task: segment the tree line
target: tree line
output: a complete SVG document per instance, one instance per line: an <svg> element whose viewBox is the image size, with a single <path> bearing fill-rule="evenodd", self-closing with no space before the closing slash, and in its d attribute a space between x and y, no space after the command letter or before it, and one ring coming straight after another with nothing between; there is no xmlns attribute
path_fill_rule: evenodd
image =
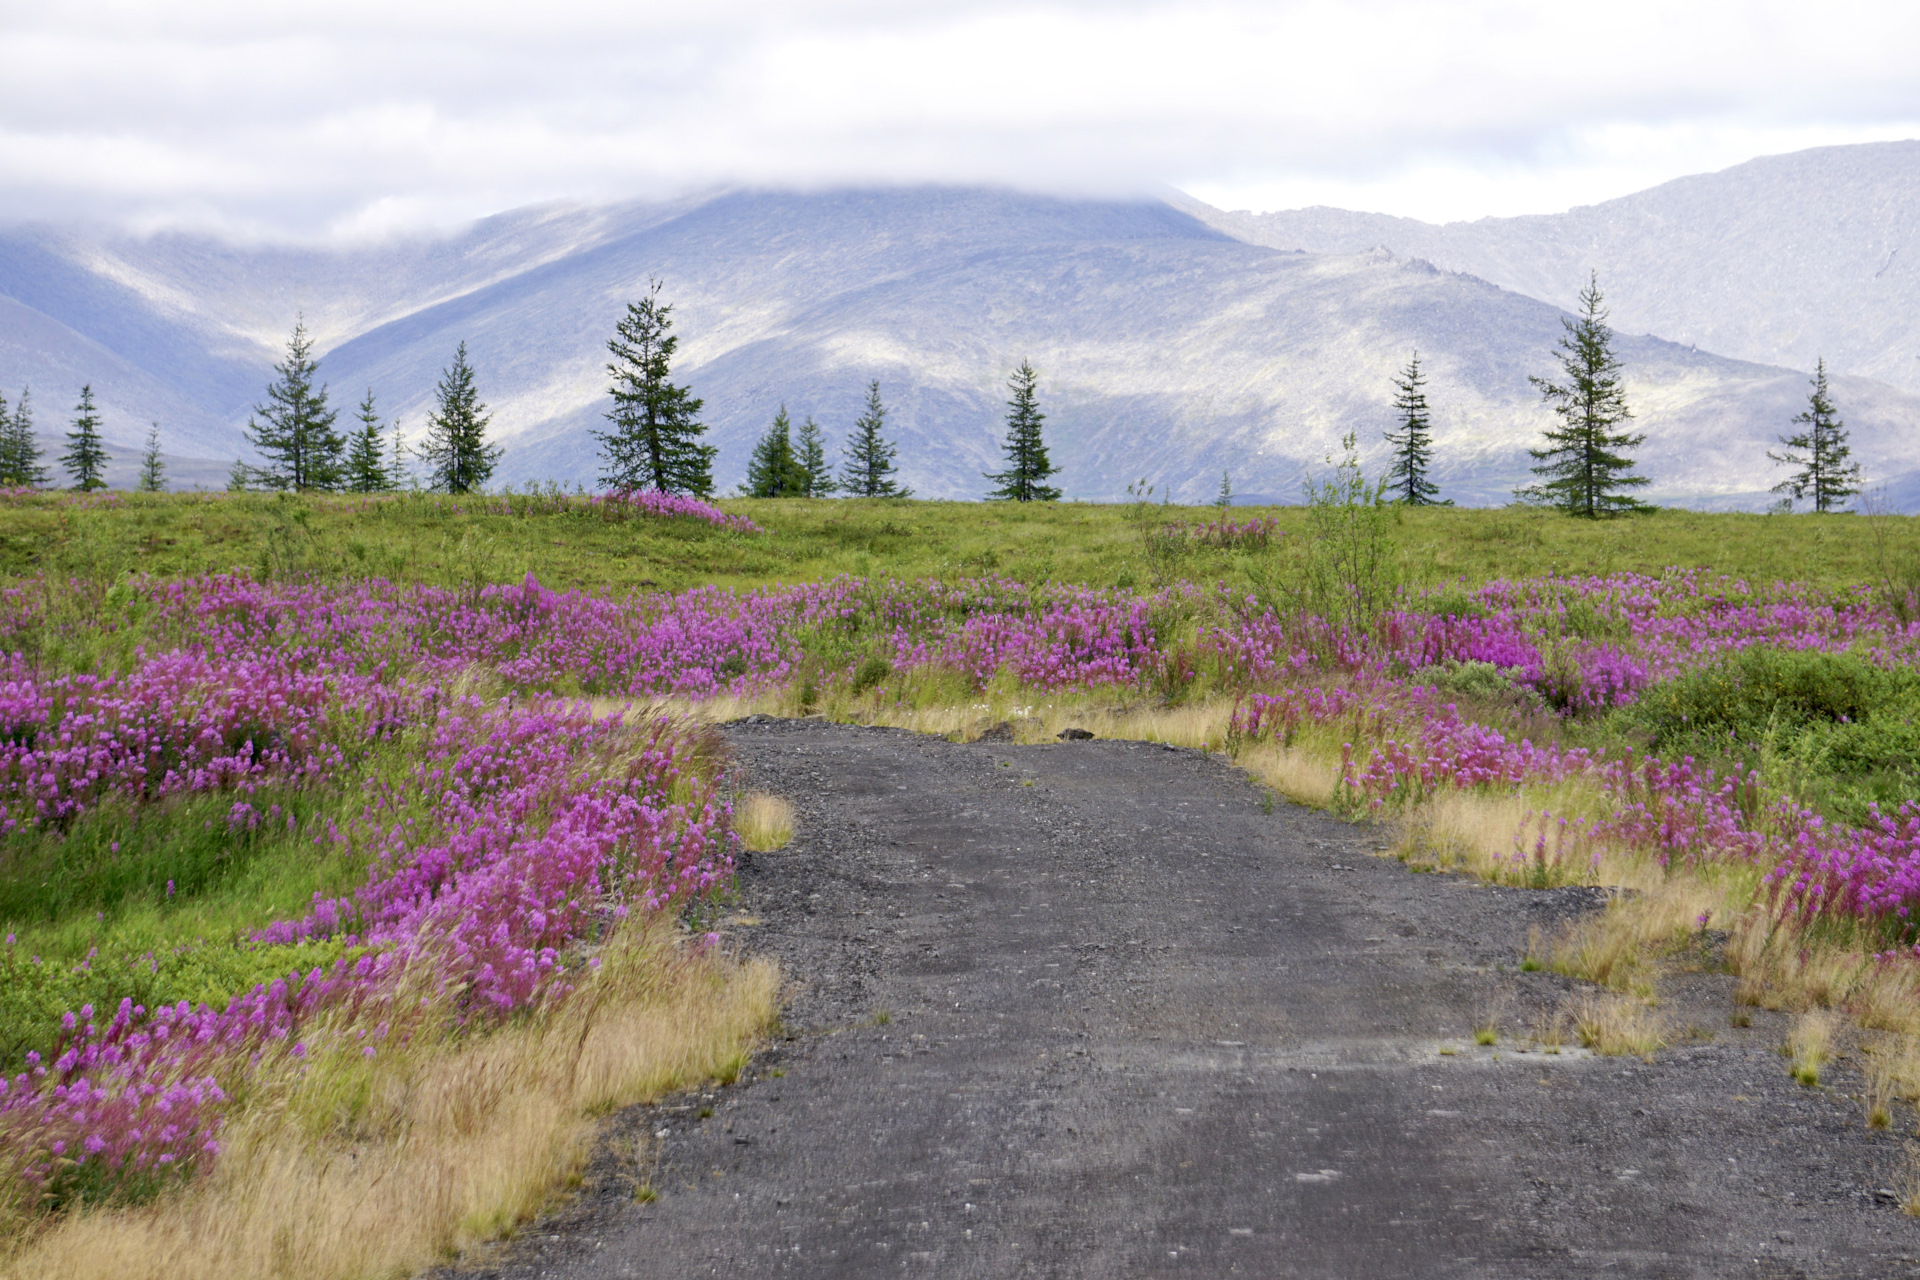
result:
<svg viewBox="0 0 1920 1280"><path fill-rule="evenodd" d="M464 340L439 378L423 438L409 449L398 420L384 421L371 387L346 425L320 377L311 335L300 317L261 403L253 405L243 434L258 460L235 459L227 481L229 490L381 493L421 481L430 489L459 495L484 489L504 451L487 438L492 415L480 396ZM679 339L659 280L629 306L610 340L608 429L592 432L599 446L600 482L619 492L649 490L711 497L716 448L703 442L702 401L670 376ZM838 473L828 462L825 438L810 416L794 434L784 404L752 453L743 494L758 497L909 497L912 492L897 480L897 446L886 437L886 410L877 379L868 385L866 405L844 446ZM1010 383L1006 471L990 474L994 497L1018 501L1057 501L1061 491L1045 483L1054 473L1043 438L1035 372L1024 360ZM34 430L30 393L23 391L13 410L0 396L0 487L44 487L51 483ZM79 491L102 488L108 456L100 434L101 421L90 385L83 387L61 462ZM166 468L155 423L141 460L138 488L163 489ZM424 478L409 467L409 454L426 464Z"/></svg>
<svg viewBox="0 0 1920 1280"><path fill-rule="evenodd" d="M1632 456L1646 436L1634 430L1608 313L1594 272L1557 345L1558 377L1529 377L1554 416L1538 448L1530 449L1536 481L1515 490L1515 498L1590 519L1649 509L1633 492L1649 483ZM264 401L253 406L244 434L261 462L234 461L228 488L385 493L416 481L399 421L383 421L371 387L342 431L303 319L298 319ZM679 340L660 280L652 280L645 295L628 305L610 340L608 428L591 433L599 445L600 483L621 491L653 490L711 497L716 447L703 443L702 400L671 380ZM834 470L821 429L809 414L796 430L783 403L752 451L741 495L758 498L909 497L897 474L898 447L888 437L879 381L873 379ZM412 451L425 465L427 487L455 495L484 489L504 451L486 438L491 420L463 340L437 384L424 435ZM1775 487L1785 509L1810 498L1815 512L1841 511L1862 485L1821 357L1817 362L1807 406L1767 458L1795 470ZM1392 461L1375 488L1377 498L1415 506L1448 504L1435 481L1427 379L1416 349L1393 381L1396 426L1386 434ZM991 500L1058 501L1039 403L1037 371L1024 359L1009 380L1003 470L986 474ZM0 487L43 487L51 483L34 430L31 394L24 389L12 409L0 395ZM108 456L100 435L101 422L90 384L83 387L59 462L79 491L102 488ZM158 424L153 424L142 456L136 487L157 492L166 481ZM1218 505L1231 503L1231 478L1223 473Z"/></svg>
<svg viewBox="0 0 1920 1280"><path fill-rule="evenodd" d="M52 484L35 430L31 390L24 388L10 411L5 396L0 394L0 488L44 488ZM106 487L104 472L109 458L100 433L101 421L89 383L82 390L67 437L67 448L56 460L73 481L73 489L84 492ZM165 468L157 423L148 434L137 475L136 487L147 492L164 489Z"/></svg>
<svg viewBox="0 0 1920 1280"><path fill-rule="evenodd" d="M413 477L399 419L388 423L381 417L373 389L369 387L345 430L340 429L339 410L329 403L329 387L318 382L319 361L314 357L311 337L299 319L263 402L253 406L244 434L261 461L255 465L237 458L229 477L229 490L260 488L278 491L380 493L400 489ZM483 490L503 451L485 439L491 415L478 395L474 371L463 339L438 381L424 436L412 451L425 465L429 488L456 494Z"/></svg>
<svg viewBox="0 0 1920 1280"><path fill-rule="evenodd" d="M1559 378L1528 378L1555 416L1538 449L1530 449L1536 481L1515 490L1516 499L1586 518L1598 518L1650 509L1631 492L1650 483L1638 470L1632 453L1645 441L1645 433L1631 430L1621 362L1613 350L1614 338L1595 271L1579 296L1579 314L1562 320L1564 330L1555 356L1562 370ZM1861 466L1851 460L1848 432L1833 403L1822 357L1811 379L1808 407L1791 420L1796 429L1779 438L1781 451L1766 454L1773 463L1797 468L1771 491L1783 494L1782 509L1810 497L1817 513L1839 512L1861 488ZM1416 350L1394 382L1397 429L1386 434L1393 459L1380 485L1380 496L1412 505L1440 505L1438 486L1431 479L1432 449L1425 381Z"/></svg>
<svg viewBox="0 0 1920 1280"><path fill-rule="evenodd" d="M672 304L661 300L661 282L651 281L648 294L630 305L610 342L613 408L607 415L611 429L594 433L601 446L601 482L619 490L650 489L712 496L712 464L718 450L699 441L707 428L697 419L704 402L671 381L671 364L679 339L672 331ZM868 382L865 405L843 445L837 475L828 458L825 437L810 414L796 429L783 402L753 449L741 495L758 498L822 498L838 494L866 498L904 498L912 495L897 476L898 446L886 436L886 410L878 379ZM1045 482L1057 472L1045 447L1035 371L1025 359L1010 380L1004 471L986 474L996 484L989 497L1013 501L1054 501L1061 492Z"/></svg>

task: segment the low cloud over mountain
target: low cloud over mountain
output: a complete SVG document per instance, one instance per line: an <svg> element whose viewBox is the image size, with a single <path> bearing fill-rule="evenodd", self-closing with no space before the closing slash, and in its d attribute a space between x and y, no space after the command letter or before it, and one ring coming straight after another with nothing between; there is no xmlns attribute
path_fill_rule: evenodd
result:
<svg viewBox="0 0 1920 1280"><path fill-rule="evenodd" d="M1051 445L1069 496L1112 499L1142 476L1186 500L1208 498L1228 469L1240 494L1293 500L1302 478L1351 428L1374 454L1391 419L1391 376L1416 346L1431 373L1438 480L1462 502L1503 502L1546 418L1526 375L1551 371L1562 311L1585 278L1584 235L1610 292L1655 499L1711 505L1758 505L1777 475L1763 455L1805 398L1805 365L1824 352L1868 477L1906 494L1920 461L1920 377L1900 377L1899 350L1916 320L1878 280L1920 282L1902 240L1916 206L1886 204L1920 179L1919 146L1810 153L1676 185L1561 217L1433 226L1320 210L1252 219L1185 202L1071 200L973 188L723 193L673 204L529 209L480 222L459 235L345 250L246 247L184 234L139 238L73 228L21 227L0 236L0 391L33 384L42 430L55 430L85 380L105 403L110 441L130 450L157 419L172 453L230 460L295 314L303 311L324 352L322 371L343 409L369 387L417 433L439 371L465 339L506 450L500 480L594 480L593 429L605 407L604 339L650 276L664 279L683 340L678 375L704 397L724 485L740 479L751 442L782 402L839 436L857 415L867 379L880 379L906 482L926 497L977 498L996 464L1005 376L1024 356L1040 370ZM1853 152L1870 178L1834 191L1831 225L1818 222L1820 175ZM1888 264L1878 277L1853 270L1877 252ZM1806 282L1840 275L1853 284L1819 291Z"/></svg>

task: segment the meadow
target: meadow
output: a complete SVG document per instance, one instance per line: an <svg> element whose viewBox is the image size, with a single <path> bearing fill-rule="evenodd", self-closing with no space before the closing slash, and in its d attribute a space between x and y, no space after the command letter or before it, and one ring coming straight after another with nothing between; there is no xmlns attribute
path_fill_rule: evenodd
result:
<svg viewBox="0 0 1920 1280"><path fill-rule="evenodd" d="M1627 889L1599 919L1533 944L1525 961L1594 985L1574 1024L1598 1051L1657 1052L1662 975L1689 964L1737 974L1737 1001L1797 1011L1794 1067L1813 1085L1836 1036L1871 1050L1869 1123L1920 1097L1920 621L1920 534L1906 517L1658 514L1595 524L1535 511L744 501L711 505L544 492L460 498L10 494L0 497L0 929L0 1205L12 1274L342 1276L406 1273L514 1228L578 1173L597 1114L706 1079L732 1080L778 1014L778 975L717 945L742 839L769 849L788 833L777 798L739 795L712 723L755 710L1041 741L1071 727L1224 751L1280 794L1392 829L1408 865L1528 887L1588 882Z"/></svg>
<svg viewBox="0 0 1920 1280"><path fill-rule="evenodd" d="M628 519L616 508L551 489L474 498L415 493L368 499L330 495L101 493L89 498L0 493L0 579L52 574L97 580L134 570L169 577L241 571L255 577L365 577L441 586L514 582L531 573L552 590L679 590L704 585L752 587L823 580L840 574L952 580L979 577L1146 590L1173 579L1232 580L1253 559L1242 548L1193 545L1172 556L1146 553L1143 532L1169 523L1204 524L1216 510L1138 504L1001 504L871 500L733 500L719 506L764 528L758 537L695 522ZM1836 586L1877 580L1920 557L1920 529L1900 517L1705 514L1676 510L1594 525L1538 509L1395 508L1386 536L1412 585L1558 574L1659 573L1671 567L1704 569L1751 581ZM1285 536L1306 531L1305 507L1232 508L1234 520L1271 519Z"/></svg>

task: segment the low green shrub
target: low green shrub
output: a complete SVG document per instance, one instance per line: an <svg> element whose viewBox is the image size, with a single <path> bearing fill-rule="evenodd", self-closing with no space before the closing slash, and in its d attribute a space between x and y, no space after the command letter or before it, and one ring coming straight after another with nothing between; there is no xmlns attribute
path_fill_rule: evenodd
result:
<svg viewBox="0 0 1920 1280"><path fill-rule="evenodd" d="M1920 801L1920 674L1908 668L1882 668L1853 652L1827 653L1754 646L1643 691L1635 705L1617 716L1620 726L1644 734L1651 749L1671 758L1685 753L1721 763L1760 767L1769 781L1836 818L1857 823L1866 818L1870 804L1890 809L1906 801Z"/></svg>

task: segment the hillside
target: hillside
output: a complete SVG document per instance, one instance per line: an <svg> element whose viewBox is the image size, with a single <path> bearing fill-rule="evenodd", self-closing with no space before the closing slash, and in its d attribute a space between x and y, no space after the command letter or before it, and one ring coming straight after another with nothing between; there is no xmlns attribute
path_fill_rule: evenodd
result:
<svg viewBox="0 0 1920 1280"><path fill-rule="evenodd" d="M1069 200L984 189L915 188L811 193L730 192L668 205L528 209L484 221L455 236L343 250L234 245L180 234L147 238L18 227L0 238L0 389L33 384L43 429L58 429L82 379L92 381L107 409L109 440L130 450L157 419L173 453L211 460L175 469L188 483L221 473L295 314L303 311L324 350L323 374L343 408L368 388L417 435L437 377L458 342L467 341L506 454L498 480L594 482L594 430L604 407L604 338L651 276L665 280L683 338L678 372L705 400L723 486L741 478L750 445L780 404L817 418L836 442L856 415L867 380L880 379L907 484L926 497L977 498L995 467L1004 376L1024 356L1040 369L1051 444L1068 496L1110 499L1141 477L1186 501L1210 497L1226 469L1244 497L1287 500L1348 428L1377 456L1390 415L1390 376L1416 346L1431 370L1440 481L1461 502L1502 502L1524 471L1543 416L1526 375L1547 372L1562 313L1538 299L1390 253L1304 254L1251 243L1166 202ZM1622 334L1654 498L1700 505L1760 506L1776 476L1763 454L1803 397L1804 374ZM1905 497L1920 469L1920 396L1844 375L1836 388L1869 474Z"/></svg>
<svg viewBox="0 0 1920 1280"><path fill-rule="evenodd" d="M1592 268L1599 272L1618 326L1743 359L1807 369L1823 354L1832 368L1920 393L1920 166L1920 140L1823 148L1754 160L1717 173L1686 177L1630 196L1557 214L1432 225L1409 219L1323 208L1256 215L1185 205L1205 222L1254 243L1321 253L1356 253L1382 246L1569 308Z"/></svg>

